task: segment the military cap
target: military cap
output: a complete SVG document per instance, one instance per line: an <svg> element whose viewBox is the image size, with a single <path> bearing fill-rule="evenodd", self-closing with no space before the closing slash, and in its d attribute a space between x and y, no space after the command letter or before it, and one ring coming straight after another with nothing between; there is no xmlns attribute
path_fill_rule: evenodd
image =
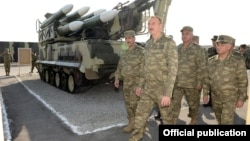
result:
<svg viewBox="0 0 250 141"><path fill-rule="evenodd" d="M170 37L169 38L173 39L173 35L169 35L166 37Z"/></svg>
<svg viewBox="0 0 250 141"><path fill-rule="evenodd" d="M124 37L132 37L130 36L134 37L135 35L135 31L133 30L129 30L124 32Z"/></svg>
<svg viewBox="0 0 250 141"><path fill-rule="evenodd" d="M246 44L242 44L241 43L240 48L242 48L246 49L247 47L247 45Z"/></svg>
<svg viewBox="0 0 250 141"><path fill-rule="evenodd" d="M212 41L216 41L218 37L217 35L214 35L213 38L211 38Z"/></svg>
<svg viewBox="0 0 250 141"><path fill-rule="evenodd" d="M195 35L193 37L193 42L199 44L199 36Z"/></svg>
<svg viewBox="0 0 250 141"><path fill-rule="evenodd" d="M199 36L195 35L194 34L193 39L195 39L199 40Z"/></svg>
<svg viewBox="0 0 250 141"><path fill-rule="evenodd" d="M226 35L219 35L216 41L217 42L229 43L234 44L235 43L235 39L233 37Z"/></svg>
<svg viewBox="0 0 250 141"><path fill-rule="evenodd" d="M184 26L181 30L182 33L185 29L186 30L192 32L193 32L193 28L190 26Z"/></svg>

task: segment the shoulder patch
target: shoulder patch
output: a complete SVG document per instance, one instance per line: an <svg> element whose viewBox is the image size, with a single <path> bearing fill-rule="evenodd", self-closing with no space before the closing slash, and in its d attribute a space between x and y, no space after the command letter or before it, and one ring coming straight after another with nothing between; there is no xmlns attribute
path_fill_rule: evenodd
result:
<svg viewBox="0 0 250 141"><path fill-rule="evenodd" d="M208 58L208 60L209 62L216 59L218 55L214 55L214 56Z"/></svg>

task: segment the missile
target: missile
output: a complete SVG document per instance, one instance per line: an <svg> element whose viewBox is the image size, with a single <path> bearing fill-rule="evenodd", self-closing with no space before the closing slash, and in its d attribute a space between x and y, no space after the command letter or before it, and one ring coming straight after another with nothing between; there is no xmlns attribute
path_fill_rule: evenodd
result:
<svg viewBox="0 0 250 141"><path fill-rule="evenodd" d="M77 34L83 30L85 28L96 26L106 22L110 21L115 18L115 17L119 12L119 11L114 9L114 10L107 11L100 13L102 14L96 15L94 16L83 21L82 20L83 24L80 29L81 30L79 30L76 32L71 33L70 36L76 35Z"/></svg>
<svg viewBox="0 0 250 141"><path fill-rule="evenodd" d="M146 3L138 8L137 10L139 13L147 9L148 9L154 5L154 2L149 2L147 3Z"/></svg>
<svg viewBox="0 0 250 141"><path fill-rule="evenodd" d="M62 36L65 35L66 35L73 32L80 30L83 24L83 22L81 21L74 21L72 22L62 26L59 26L57 29L57 33Z"/></svg>
<svg viewBox="0 0 250 141"><path fill-rule="evenodd" d="M51 23L56 20L58 20L63 17L72 10L73 6L72 4L67 4L69 5L66 5L60 9L60 10L53 14L49 17L41 24L41 28L43 28L50 24Z"/></svg>
<svg viewBox="0 0 250 141"><path fill-rule="evenodd" d="M95 26L101 23L105 23L113 19L114 19L114 17L120 12L117 10L111 10L103 12L101 14L94 16L83 21L82 29L85 28L93 26Z"/></svg>
<svg viewBox="0 0 250 141"><path fill-rule="evenodd" d="M97 10L89 14L78 19L80 21L86 20L87 19L96 15L98 15L106 11L105 9L100 9L98 10Z"/></svg>
<svg viewBox="0 0 250 141"><path fill-rule="evenodd" d="M61 22L59 23L66 22L66 23L70 22L79 18L85 14L89 11L90 7L83 7L79 9L73 13L69 15L68 15L59 21Z"/></svg>
<svg viewBox="0 0 250 141"><path fill-rule="evenodd" d="M135 1L129 4L128 7L133 9L134 8L135 8L143 4L144 3L145 3L149 0L144 1L146 0L135 0Z"/></svg>

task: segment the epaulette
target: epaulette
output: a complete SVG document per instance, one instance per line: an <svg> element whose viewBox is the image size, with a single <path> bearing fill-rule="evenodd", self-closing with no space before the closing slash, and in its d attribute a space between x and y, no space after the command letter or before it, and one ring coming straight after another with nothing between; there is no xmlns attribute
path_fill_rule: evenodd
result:
<svg viewBox="0 0 250 141"><path fill-rule="evenodd" d="M216 55L209 57L208 60L209 62L217 58L218 55Z"/></svg>
<svg viewBox="0 0 250 141"><path fill-rule="evenodd" d="M136 46L139 48L144 50L144 47L140 46Z"/></svg>
<svg viewBox="0 0 250 141"><path fill-rule="evenodd" d="M169 35L166 35L166 38L169 39L173 39L173 36Z"/></svg>
<svg viewBox="0 0 250 141"><path fill-rule="evenodd" d="M141 46L137 44L136 47L140 49L143 49L144 51L144 47Z"/></svg>
<svg viewBox="0 0 250 141"><path fill-rule="evenodd" d="M183 43L181 43L177 45L177 48L179 48L183 46Z"/></svg>
<svg viewBox="0 0 250 141"><path fill-rule="evenodd" d="M136 42L137 47L138 46L145 47L145 42Z"/></svg>
<svg viewBox="0 0 250 141"><path fill-rule="evenodd" d="M192 45L196 46L197 47L201 47L202 49L202 46L198 44L193 42Z"/></svg>
<svg viewBox="0 0 250 141"><path fill-rule="evenodd" d="M244 56L240 53L235 51L230 55L234 58L235 58L239 60L240 59L244 59Z"/></svg>

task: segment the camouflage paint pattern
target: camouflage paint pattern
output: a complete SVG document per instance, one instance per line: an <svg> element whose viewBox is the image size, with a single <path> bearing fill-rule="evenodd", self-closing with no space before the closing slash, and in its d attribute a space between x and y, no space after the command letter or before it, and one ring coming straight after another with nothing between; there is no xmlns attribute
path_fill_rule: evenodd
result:
<svg viewBox="0 0 250 141"><path fill-rule="evenodd" d="M151 38L146 42L145 49L145 57L143 74L140 80L139 86L142 87L146 84L147 84L149 88L159 87L160 86L161 87L160 94L161 95L165 95L171 97L172 97L172 93L177 72L178 66L178 56L177 51L176 44L173 39L169 38L164 35L162 35L160 39L155 42L154 42L152 38ZM146 83L149 82L151 83Z"/></svg>
<svg viewBox="0 0 250 141"><path fill-rule="evenodd" d="M141 98L139 102L138 101L138 106L136 111L135 124L135 128L130 137L129 141L137 141L142 139L144 132L144 127L145 129L147 119L153 108L156 104L160 108L160 112L162 117L163 124L172 124L172 116L170 107L161 107L161 100L162 96L167 96L172 97L172 92L174 84L176 77L178 66L178 57L176 45L172 38L167 37L163 34L159 39L155 41L151 38L146 42L145 49L145 58L142 76L141 75L140 81L140 85L143 89L143 93L141 94Z"/></svg>
<svg viewBox="0 0 250 141"><path fill-rule="evenodd" d="M174 88L172 104L172 110L173 118L178 118L180 113L181 106L181 102L184 95L187 101L189 108L189 112L188 117L196 119L198 118L199 111L200 99L200 91L196 90L198 89L190 88L185 88L177 87L175 88Z"/></svg>
<svg viewBox="0 0 250 141"><path fill-rule="evenodd" d="M144 56L143 51L144 53L144 48L141 47L137 45L132 49L131 50L127 49L121 57L118 63L117 69L115 73L115 79L118 80L123 80L123 91L125 103L126 110L128 115L128 118L133 117L135 117L135 113L137 105L137 103L139 99L139 97L135 95L136 87L138 86L140 73L142 66Z"/></svg>
<svg viewBox="0 0 250 141"><path fill-rule="evenodd" d="M128 30L134 30L136 35L141 35L148 32L145 25L147 21L146 18L155 14L163 19L163 25L165 25L166 17L171 0L166 0L162 1L156 0L148 1L150 0L134 0L130 2L118 3L112 10L103 12L110 12L113 14L100 14L96 15L94 14L86 15L82 17L65 20L64 19L71 15L61 12L45 12L50 14L46 14L45 17L46 17L45 21L40 22L38 19L36 22L36 30L38 34L39 46L39 58L37 62L39 66L39 74L43 80L46 75L50 80L54 79L53 72L57 77L59 73L65 76L74 74L73 77L77 82L79 87L87 84L79 77L74 76L83 76L83 79L96 83L110 82L114 78L114 74L120 57L121 44L123 43L121 39L124 38L123 33ZM78 25L71 29L69 25L74 22ZM67 85L61 87L67 91ZM66 84L64 78L63 76L62 84ZM52 72L52 76L48 76L48 72ZM73 83L72 86L76 86ZM71 92L73 88L69 91Z"/></svg>
<svg viewBox="0 0 250 141"><path fill-rule="evenodd" d="M228 55L228 56L224 61L220 61L218 58L218 54L209 59L208 66L209 77L208 80L208 86L204 87L203 91L204 95L208 95L209 91L209 87L211 87L212 95L213 106L218 124L233 124L234 118L234 114L236 107L235 105L237 100L246 101L248 97L247 95L247 91L248 81L247 72L245 64L244 59L242 56L234 55L236 54L232 53Z"/></svg>
<svg viewBox="0 0 250 141"><path fill-rule="evenodd" d="M184 95L185 95L186 98L189 106L189 114L188 116L193 119L197 119L198 115L200 100L200 90L196 89L197 85L198 86L202 87L204 83L205 80L204 80L207 75L206 73L207 67L207 54L205 49L198 45L193 43L191 43L187 48L183 48L183 44L178 45L178 60L179 58L178 71L176 81L173 93L173 97L172 104L171 104L173 112L173 117L178 119L179 115L181 106L181 101Z"/></svg>

